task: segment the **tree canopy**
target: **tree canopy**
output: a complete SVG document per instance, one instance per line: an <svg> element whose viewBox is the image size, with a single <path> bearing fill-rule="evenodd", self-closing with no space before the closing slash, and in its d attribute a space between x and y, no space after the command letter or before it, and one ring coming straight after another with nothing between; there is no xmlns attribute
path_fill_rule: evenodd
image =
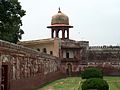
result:
<svg viewBox="0 0 120 90"><path fill-rule="evenodd" d="M23 10L21 4L20 6L20 2L17 1L19 0L0 0L0 39L14 43L16 43L22 38L22 34L24 34L24 32L20 27L22 26L22 22L21 18L25 15L25 10Z"/></svg>

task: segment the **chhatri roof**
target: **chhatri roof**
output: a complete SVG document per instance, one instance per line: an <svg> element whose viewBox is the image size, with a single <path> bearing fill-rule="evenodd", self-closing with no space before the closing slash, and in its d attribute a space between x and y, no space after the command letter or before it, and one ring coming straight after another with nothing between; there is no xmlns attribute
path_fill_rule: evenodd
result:
<svg viewBox="0 0 120 90"><path fill-rule="evenodd" d="M60 7L58 13L53 16L52 15L51 25L58 24L62 24L69 25L69 20L68 16L61 12Z"/></svg>
<svg viewBox="0 0 120 90"><path fill-rule="evenodd" d="M70 26L69 23L69 17L63 13L62 12L60 9L60 7L58 13L52 16L51 25L52 26L48 26L48 28L55 27L60 27L58 26L62 27L60 26L64 27L68 27L72 28L74 26Z"/></svg>

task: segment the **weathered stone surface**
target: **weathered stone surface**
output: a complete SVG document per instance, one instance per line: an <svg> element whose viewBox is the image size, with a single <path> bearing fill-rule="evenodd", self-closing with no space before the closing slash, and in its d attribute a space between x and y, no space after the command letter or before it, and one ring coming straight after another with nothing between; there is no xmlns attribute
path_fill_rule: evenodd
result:
<svg viewBox="0 0 120 90"><path fill-rule="evenodd" d="M3 82L6 80L1 81L4 88L5 87L7 87L7 90L30 90L31 88L35 88L37 86L41 84L49 81L54 80L57 78L60 78L62 76L60 70L60 62L58 58L56 57L51 56L47 54L42 54L37 51L18 45L3 41L0 40L0 68L4 66L4 65L8 66L8 69L5 69L8 71L1 72L4 74L4 72L7 72L7 82ZM3 75L0 77L4 77L4 75ZM5 85L4 83L7 83L6 86ZM54 76L54 78L51 77ZM40 80L37 80L38 79Z"/></svg>

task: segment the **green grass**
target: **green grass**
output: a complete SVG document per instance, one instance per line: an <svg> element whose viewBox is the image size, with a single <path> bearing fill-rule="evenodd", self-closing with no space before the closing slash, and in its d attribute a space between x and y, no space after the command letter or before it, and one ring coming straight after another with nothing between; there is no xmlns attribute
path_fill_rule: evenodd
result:
<svg viewBox="0 0 120 90"><path fill-rule="evenodd" d="M104 81L105 79L107 81L109 85L109 89L112 90L120 90L120 77L104 77Z"/></svg>
<svg viewBox="0 0 120 90"><path fill-rule="evenodd" d="M44 85L42 88L36 89L37 90L78 90L78 89L81 84L81 82L83 82L81 78L79 77L69 77L67 78L66 78L58 80L55 81ZM104 81L105 79L108 83L110 88L108 89L111 90L120 90L120 77L104 77Z"/></svg>

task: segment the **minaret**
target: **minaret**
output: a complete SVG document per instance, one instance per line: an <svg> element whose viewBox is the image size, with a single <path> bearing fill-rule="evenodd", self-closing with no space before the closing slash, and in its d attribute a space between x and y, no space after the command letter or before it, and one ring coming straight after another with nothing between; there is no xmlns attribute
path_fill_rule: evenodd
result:
<svg viewBox="0 0 120 90"><path fill-rule="evenodd" d="M60 8L59 7L58 13L53 16L52 15L51 25L49 26L47 26L47 28L51 28L51 38L55 38L55 37L59 38L59 31L62 31L62 39L69 39L69 28L73 28L74 27L69 25L69 20L68 16L67 16L61 12ZM54 33L55 33L55 34L54 35Z"/></svg>

